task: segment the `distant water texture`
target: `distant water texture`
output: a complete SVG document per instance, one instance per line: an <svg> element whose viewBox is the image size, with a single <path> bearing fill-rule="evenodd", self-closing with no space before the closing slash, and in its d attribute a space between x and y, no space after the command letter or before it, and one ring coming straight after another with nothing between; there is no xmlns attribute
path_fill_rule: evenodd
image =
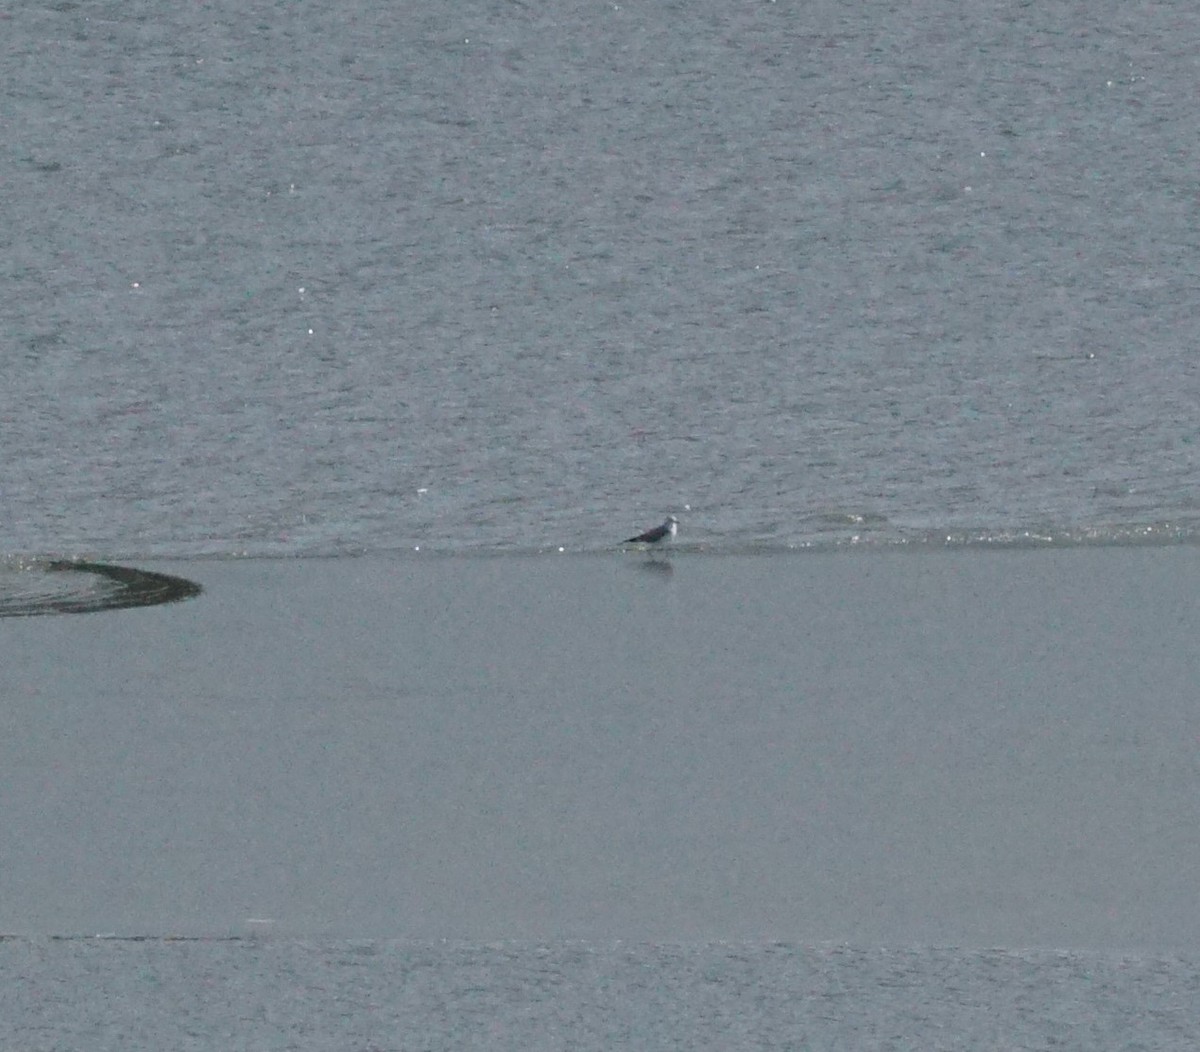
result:
<svg viewBox="0 0 1200 1052"><path fill-rule="evenodd" d="M1200 1042L1200 1029L1187 997L1198 976L1194 958L991 950L857 949L841 946L801 947L787 944L497 943L492 944L252 940L202 942L0 941L0 1038L29 1052L118 1046L127 1050L234 1048L487 1049L502 1052L629 1049L1006 1049L1083 1051L1132 1048L1186 1052ZM29 996L33 991L69 989L72 996Z"/></svg>
<svg viewBox="0 0 1200 1052"><path fill-rule="evenodd" d="M1193 102L1200 7L1041 3L1005 13L988 4L930 0L898 6L771 3L612 4L342 4L325 12L258 1L174 5L27 5L4 15L6 147L0 154L0 328L10 366L1 389L3 549L10 554L130 558L377 551L596 550L675 511L692 541L780 546L907 538L933 530L1196 534L1200 246L1194 192L1200 157Z"/></svg>

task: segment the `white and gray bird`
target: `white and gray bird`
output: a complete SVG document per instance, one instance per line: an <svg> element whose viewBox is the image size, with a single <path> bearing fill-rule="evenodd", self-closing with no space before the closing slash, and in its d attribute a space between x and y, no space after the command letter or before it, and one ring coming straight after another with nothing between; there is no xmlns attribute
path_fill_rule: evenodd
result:
<svg viewBox="0 0 1200 1052"><path fill-rule="evenodd" d="M629 544L642 544L660 546L670 543L677 534L678 521L675 516L671 515L662 524L634 537L629 538L622 543Z"/></svg>

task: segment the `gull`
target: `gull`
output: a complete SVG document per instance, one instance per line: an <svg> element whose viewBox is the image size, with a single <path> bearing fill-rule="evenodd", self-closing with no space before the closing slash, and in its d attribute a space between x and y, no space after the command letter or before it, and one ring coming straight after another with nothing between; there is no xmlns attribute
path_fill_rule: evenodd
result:
<svg viewBox="0 0 1200 1052"><path fill-rule="evenodd" d="M669 515L663 524L624 541L625 544L640 544L660 546L667 544L673 540L677 532L678 521L675 516Z"/></svg>

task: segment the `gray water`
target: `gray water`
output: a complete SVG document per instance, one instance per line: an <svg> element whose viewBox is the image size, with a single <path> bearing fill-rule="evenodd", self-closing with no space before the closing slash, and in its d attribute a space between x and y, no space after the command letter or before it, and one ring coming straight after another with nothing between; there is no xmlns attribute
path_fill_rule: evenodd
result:
<svg viewBox="0 0 1200 1052"><path fill-rule="evenodd" d="M1069 953L856 950L838 946L803 948L781 944L645 945L284 942L251 940L201 943L21 942L0 948L6 978L19 967L22 982L0 984L0 1007L24 1012L28 993L67 981L80 997L45 996L27 1025L0 1033L27 1052L66 1048L281 1049L303 1048L540 1050L565 1048L690 1049L768 1048L1001 1049L1190 1048L1200 1036L1193 1009L1195 961L1092 957ZM121 1016L120 1007L144 1005L135 1021Z"/></svg>
<svg viewBox="0 0 1200 1052"><path fill-rule="evenodd" d="M749 1044L821 1047L1195 1047L1177 1009L1193 988L1194 595L1197 266L1195 93L1199 12L1181 4L588 4L32 4L0 14L0 354L1 609L90 602L112 583L43 571L59 555L146 565L202 584L203 595L172 607L2 621L4 845L0 884L9 1043L22 1047L329 1047L531 1047L532 1043L659 1047L664 1017L681 1048ZM435 955L423 1030L338 1030L337 1008L298 996L292 954L362 961L361 988L397 990L391 966L445 937L467 948ZM846 947L820 978L856 992L815 1008L799 1030L780 996L745 1002L698 995L695 974L728 968L723 939L740 943L753 989L782 990L823 941ZM639 947L602 971L662 996L604 1000L589 969L572 971L546 1016L527 972L485 940L567 954L576 937L602 957L613 938ZM367 844L416 777L385 763L410 676L428 684L405 754L436 790L402 813L436 851ZM476 854L498 840L486 790L551 839L512 847L496 885ZM138 1030L121 1021L154 1003L162 954L196 1025ZM671 511L681 517L680 555L651 561L608 550ZM775 837L782 803L802 801L823 852L807 856ZM199 1007L212 983L250 981L262 982L236 1021ZM887 953L902 953L930 1013L909 1012L910 988L879 975ZM461 1026L476 1000L513 1005L499 1032ZM695 762L657 763L652 729L671 730ZM167 935L244 936L266 921L265 941L169 943ZM1103 978L1107 1011L1060 977L1071 974ZM415 927L388 912L400 890L429 910ZM357 890L341 914L323 894L337 874ZM736 733L714 720L723 696L746 721ZM1019 966L978 975L994 946ZM150 937L140 944L75 940L101 932ZM538 796L541 770L561 796Z"/></svg>
<svg viewBox="0 0 1200 1052"><path fill-rule="evenodd" d="M0 639L0 694L7 699L0 776L7 828L0 932L24 934L243 935L265 921L272 934L434 939L771 940L899 947L918 945L1186 952L1200 942L1193 875L1199 869L1194 609L1200 571L1191 547L1157 549L743 556L681 555L662 561L604 556L226 561L195 565L206 594L168 607L7 621Z"/></svg>
<svg viewBox="0 0 1200 1052"><path fill-rule="evenodd" d="M694 540L803 544L870 535L893 543L914 529L1196 528L1197 244L1193 95L1200 14L1184 5L1042 4L998 12L992 5L642 4L346 4L327 10L241 3L29 6L5 19L7 143L2 156L0 319L9 365L0 399L6 448L0 471L9 551L158 556L603 546L676 510Z"/></svg>
<svg viewBox="0 0 1200 1052"><path fill-rule="evenodd" d="M0 787L5 831L0 909L0 1017L14 1047L433 1047L1190 1048L1196 1041L1196 753L1195 548L1182 546L1043 550L464 557L189 561L158 568L195 574L205 593L184 603L82 616L8 619L0 636Z"/></svg>

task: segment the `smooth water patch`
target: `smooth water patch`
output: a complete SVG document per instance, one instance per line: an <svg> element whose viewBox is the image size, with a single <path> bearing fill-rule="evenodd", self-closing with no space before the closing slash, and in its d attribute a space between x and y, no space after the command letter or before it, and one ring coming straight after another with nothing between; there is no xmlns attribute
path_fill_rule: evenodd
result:
<svg viewBox="0 0 1200 1052"><path fill-rule="evenodd" d="M0 768L6 839L0 932L462 938L764 938L893 946L919 944L1183 951L1200 943L1189 875L1200 867L1194 824L1197 758L1195 603L1200 566L1190 545L1061 548L813 552L712 557L705 554L236 560L151 565L202 582L205 601L119 617L10 619L0 633L0 694L6 701Z"/></svg>

